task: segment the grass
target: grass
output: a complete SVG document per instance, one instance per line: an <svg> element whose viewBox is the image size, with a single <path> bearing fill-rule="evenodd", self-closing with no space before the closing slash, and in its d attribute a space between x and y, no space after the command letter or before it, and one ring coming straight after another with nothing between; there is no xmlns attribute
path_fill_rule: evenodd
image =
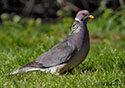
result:
<svg viewBox="0 0 125 88"><path fill-rule="evenodd" d="M73 19L71 18L65 18L60 21L56 24L41 24L39 19L36 21L32 19L26 19L22 20L17 16L16 16L11 20L5 20L6 16L2 16L4 20L2 24L0 24L0 87L3 88L41 88L39 87L46 88L93 88L102 87L100 88L107 87L105 88L112 87L116 88L119 87L125 87L125 69L124 71L125 65L125 31L124 10L114 15L113 16L111 10L106 10L104 14L91 22L88 23L88 27L90 35L91 41L91 48L89 53L86 59L79 66L75 67L72 73L67 73L65 75L59 76L53 75L49 73L39 72L41 71L35 71L26 73L22 73L14 75L9 75L10 72L19 68L25 64L33 60L39 56L43 53L47 51L53 46L58 43L64 40L70 29Z"/></svg>

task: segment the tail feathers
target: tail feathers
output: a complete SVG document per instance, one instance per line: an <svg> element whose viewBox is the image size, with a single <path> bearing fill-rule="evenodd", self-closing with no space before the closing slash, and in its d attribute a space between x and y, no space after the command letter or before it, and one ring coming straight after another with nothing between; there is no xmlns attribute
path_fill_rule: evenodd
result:
<svg viewBox="0 0 125 88"><path fill-rule="evenodd" d="M54 66L56 67L45 68L41 68L31 67L25 67L15 71L14 71L9 74L15 74L25 72L31 71L38 70L45 72L50 72L52 74L56 73L57 71L58 66Z"/></svg>
<svg viewBox="0 0 125 88"><path fill-rule="evenodd" d="M25 67L23 68L12 72L9 74L15 74L25 72L37 70L45 71L45 69L32 67Z"/></svg>

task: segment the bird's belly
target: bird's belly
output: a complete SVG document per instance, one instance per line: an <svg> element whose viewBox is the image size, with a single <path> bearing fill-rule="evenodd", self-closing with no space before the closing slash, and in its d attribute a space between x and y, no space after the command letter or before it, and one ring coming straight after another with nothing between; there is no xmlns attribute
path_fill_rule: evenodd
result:
<svg viewBox="0 0 125 88"><path fill-rule="evenodd" d="M86 57L88 53L89 49L89 44L85 44L81 49L82 50L80 50L75 54L76 55L72 57L68 62L60 71L60 73L62 73L67 70L71 69L80 64Z"/></svg>
<svg viewBox="0 0 125 88"><path fill-rule="evenodd" d="M80 64L86 57L88 53L89 49L88 45L87 47L84 47L78 52L77 53L71 60L69 63L69 69L71 69Z"/></svg>

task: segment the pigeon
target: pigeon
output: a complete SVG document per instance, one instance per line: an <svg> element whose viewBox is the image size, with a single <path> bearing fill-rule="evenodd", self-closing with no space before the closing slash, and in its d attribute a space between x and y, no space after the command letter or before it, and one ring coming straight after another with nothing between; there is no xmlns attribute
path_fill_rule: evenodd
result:
<svg viewBox="0 0 125 88"><path fill-rule="evenodd" d="M90 46L90 43L88 30L86 25L88 20L90 19L94 19L94 16L90 14L90 12L86 10L82 10L78 12L72 25L70 33L68 35L65 40L51 48L50 50L44 53L40 56L31 62L25 65L18 70L12 72L9 74L15 74L23 72L27 72L37 70L39 70L47 73L48 72L52 74L56 74L59 75L63 74L68 71L72 69L78 65L85 59L88 54Z"/></svg>

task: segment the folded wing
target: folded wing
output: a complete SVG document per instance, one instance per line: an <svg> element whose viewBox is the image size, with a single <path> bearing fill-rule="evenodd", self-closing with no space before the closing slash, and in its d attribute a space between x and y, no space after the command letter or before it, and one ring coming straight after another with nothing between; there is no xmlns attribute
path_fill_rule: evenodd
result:
<svg viewBox="0 0 125 88"><path fill-rule="evenodd" d="M77 50L75 45L69 40L66 40L56 45L51 49L47 52L43 54L39 57L33 61L25 65L24 67L49 67L59 65L59 64L67 62L75 53L76 51Z"/></svg>

